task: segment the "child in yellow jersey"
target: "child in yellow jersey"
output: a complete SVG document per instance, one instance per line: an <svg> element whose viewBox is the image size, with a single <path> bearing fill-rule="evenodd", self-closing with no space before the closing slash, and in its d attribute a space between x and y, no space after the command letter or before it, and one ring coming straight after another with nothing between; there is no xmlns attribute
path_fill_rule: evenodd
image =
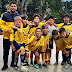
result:
<svg viewBox="0 0 72 72"><path fill-rule="evenodd" d="M19 52L20 54L21 61L23 64L24 60L24 57L25 49L21 44L21 42L22 38L21 40L22 34L21 36L22 31L21 33L18 31L19 29L21 30L20 26L21 24L22 19L21 18L20 16L16 16L14 19L14 23L17 28L18 26L18 29L17 31L17 29L12 29L12 34L10 34L10 39L12 47L12 48L15 52L15 56L14 63L15 68L18 69L17 66L17 61Z"/></svg>
<svg viewBox="0 0 72 72"><path fill-rule="evenodd" d="M59 37L61 37L60 33L59 35L57 30L53 30L52 32L52 36L55 42L56 46L56 61L54 65L58 65L58 54L61 49L62 52L63 57L64 55L63 59L64 57L63 62L65 62L65 56L66 46L64 41Z"/></svg>
<svg viewBox="0 0 72 72"><path fill-rule="evenodd" d="M64 28L60 28L59 33L61 34L62 38L66 45L66 57L65 61L66 59L66 63L71 64L70 62L69 53L69 52L72 48L72 32L68 34L67 34L66 30ZM69 65L65 66L67 69L68 66Z"/></svg>
<svg viewBox="0 0 72 72"><path fill-rule="evenodd" d="M29 37L28 38L28 34L30 27L27 23L28 23L28 16L24 14L25 15L21 15L22 21L23 26L22 24L23 32L23 36L22 40L23 38L22 45L24 46L25 50L25 54L24 59L26 60L27 66L28 64L29 52L28 47L26 45L27 42Z"/></svg>
<svg viewBox="0 0 72 72"><path fill-rule="evenodd" d="M42 65L40 64L40 59L39 59L39 52L38 52L41 46L42 47L44 45L44 37L40 35L42 35L42 32L40 28L37 28L34 36L33 36L29 39L27 44L28 44L28 49L29 49L29 51L31 51L32 54L35 54L35 57L36 57L35 59L37 59L37 60L35 60L34 65L33 65L35 68L39 68ZM38 63L39 67L36 65L36 62ZM32 61L33 62L33 61ZM32 64L33 64L33 63Z"/></svg>
<svg viewBox="0 0 72 72"><path fill-rule="evenodd" d="M45 59L47 59L47 49L49 42L49 35L47 34L48 30L48 28L47 24L45 24L42 26L42 30L43 34L42 34L44 37L44 46L43 46L39 49L39 53L42 54L42 66L47 67L47 65L45 63Z"/></svg>

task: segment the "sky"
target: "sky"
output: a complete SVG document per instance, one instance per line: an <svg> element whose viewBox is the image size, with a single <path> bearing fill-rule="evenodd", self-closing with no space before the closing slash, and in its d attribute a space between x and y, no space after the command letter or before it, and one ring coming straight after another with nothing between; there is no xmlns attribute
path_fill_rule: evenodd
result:
<svg viewBox="0 0 72 72"><path fill-rule="evenodd" d="M72 0L68 0L66 1L70 1ZM67 0L63 0L65 1Z"/></svg>

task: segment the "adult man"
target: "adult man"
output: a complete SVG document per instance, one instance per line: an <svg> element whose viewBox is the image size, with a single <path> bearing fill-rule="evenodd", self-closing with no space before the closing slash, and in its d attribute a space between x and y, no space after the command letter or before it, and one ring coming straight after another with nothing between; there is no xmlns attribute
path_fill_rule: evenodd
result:
<svg viewBox="0 0 72 72"><path fill-rule="evenodd" d="M8 58L10 46L10 40L9 42L11 31L11 25L15 24L14 23L14 17L16 16L20 16L17 12L16 14L17 7L15 2L11 1L9 4L9 11L6 12L2 14L1 19L1 28L3 32L3 56L4 64L2 70L6 70L8 67L7 62L8 64ZM12 53L12 61L10 66L13 67L14 63L15 52L13 50Z"/></svg>

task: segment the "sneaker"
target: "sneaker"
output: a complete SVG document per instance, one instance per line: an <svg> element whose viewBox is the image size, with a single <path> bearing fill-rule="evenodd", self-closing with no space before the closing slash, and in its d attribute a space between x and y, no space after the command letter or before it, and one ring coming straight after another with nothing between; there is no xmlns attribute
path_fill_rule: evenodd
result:
<svg viewBox="0 0 72 72"><path fill-rule="evenodd" d="M12 68L15 70L16 70L20 71L20 67L16 66Z"/></svg>
<svg viewBox="0 0 72 72"><path fill-rule="evenodd" d="M6 66L4 65L1 70L3 71L7 69L8 68L7 64Z"/></svg>
<svg viewBox="0 0 72 72"><path fill-rule="evenodd" d="M55 62L54 64L55 66L58 65L58 62Z"/></svg>
<svg viewBox="0 0 72 72"><path fill-rule="evenodd" d="M64 65L64 66L67 70L68 68L70 65L70 63L69 65L67 61Z"/></svg>
<svg viewBox="0 0 72 72"><path fill-rule="evenodd" d="M72 64L70 64L70 68L72 69Z"/></svg>
<svg viewBox="0 0 72 72"><path fill-rule="evenodd" d="M19 64L22 66L27 66L27 63L25 61L24 63L22 62Z"/></svg>
<svg viewBox="0 0 72 72"><path fill-rule="evenodd" d="M32 66L35 67L33 68L39 69L39 65L38 67L36 64Z"/></svg>
<svg viewBox="0 0 72 72"><path fill-rule="evenodd" d="M38 64L39 68L42 68L41 64Z"/></svg>
<svg viewBox="0 0 72 72"><path fill-rule="evenodd" d="M62 61L61 65L64 65L65 63L66 62Z"/></svg>
<svg viewBox="0 0 72 72"><path fill-rule="evenodd" d="M31 67L33 67L33 64L30 64Z"/></svg>
<svg viewBox="0 0 72 72"><path fill-rule="evenodd" d="M46 68L47 68L47 65L43 64L42 66Z"/></svg>

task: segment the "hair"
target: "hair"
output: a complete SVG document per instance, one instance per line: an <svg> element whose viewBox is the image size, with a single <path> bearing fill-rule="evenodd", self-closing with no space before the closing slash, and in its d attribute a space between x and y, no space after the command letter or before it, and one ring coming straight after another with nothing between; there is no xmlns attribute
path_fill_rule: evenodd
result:
<svg viewBox="0 0 72 72"><path fill-rule="evenodd" d="M58 34L58 31L57 30L53 30L52 33L52 35L54 35Z"/></svg>
<svg viewBox="0 0 72 72"><path fill-rule="evenodd" d="M45 29L46 25L48 28L47 24L43 24L45 25L42 25L42 29Z"/></svg>
<svg viewBox="0 0 72 72"><path fill-rule="evenodd" d="M28 16L26 14L22 14L24 15L21 15L21 18L25 20L27 18L28 20Z"/></svg>
<svg viewBox="0 0 72 72"><path fill-rule="evenodd" d="M64 17L68 17L69 18L70 17L69 14L64 14Z"/></svg>
<svg viewBox="0 0 72 72"><path fill-rule="evenodd" d="M54 19L54 17L52 16L50 16L49 19Z"/></svg>
<svg viewBox="0 0 72 72"><path fill-rule="evenodd" d="M40 15L38 14L34 14L33 17L33 21L35 17L39 17L40 19Z"/></svg>
<svg viewBox="0 0 72 72"><path fill-rule="evenodd" d="M10 7L11 5L12 4L16 4L16 2L15 1L11 1L9 4Z"/></svg>
<svg viewBox="0 0 72 72"><path fill-rule="evenodd" d="M39 29L42 31L42 29L41 28L36 28L36 31Z"/></svg>
<svg viewBox="0 0 72 72"><path fill-rule="evenodd" d="M21 20L23 19L19 16L16 16L14 19L14 21L19 20L23 21Z"/></svg>
<svg viewBox="0 0 72 72"><path fill-rule="evenodd" d="M65 31L65 28L60 28L59 31L59 33L61 33Z"/></svg>

